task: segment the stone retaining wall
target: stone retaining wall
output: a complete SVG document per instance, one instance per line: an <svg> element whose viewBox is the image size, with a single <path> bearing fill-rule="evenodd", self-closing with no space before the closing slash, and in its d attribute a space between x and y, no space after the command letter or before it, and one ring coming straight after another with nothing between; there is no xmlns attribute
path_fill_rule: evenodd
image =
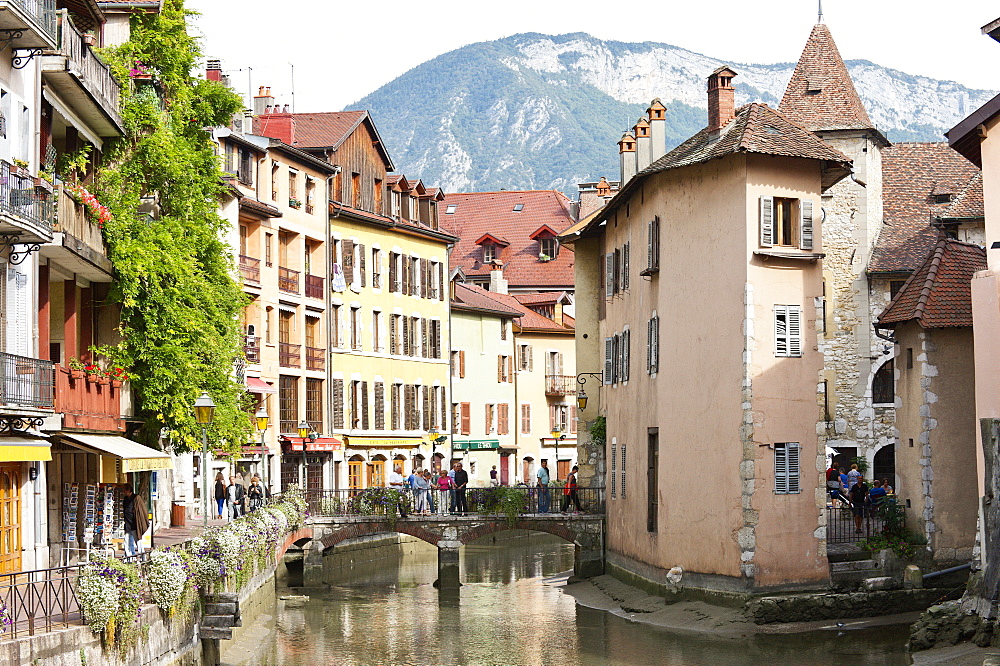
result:
<svg viewBox="0 0 1000 666"><path fill-rule="evenodd" d="M802 594L762 597L749 601L744 608L746 615L757 624L763 624L872 617L924 610L943 597L941 589L914 589L842 593L818 594Z"/></svg>

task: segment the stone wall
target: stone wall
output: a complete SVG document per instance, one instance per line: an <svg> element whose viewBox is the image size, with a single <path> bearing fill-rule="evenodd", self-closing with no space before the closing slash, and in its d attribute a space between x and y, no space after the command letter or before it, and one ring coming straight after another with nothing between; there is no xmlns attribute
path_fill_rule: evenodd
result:
<svg viewBox="0 0 1000 666"><path fill-rule="evenodd" d="M757 598L747 603L745 609L747 616L758 624L762 624L871 617L923 610L941 598L942 594L940 589L914 589L910 590L898 590L820 594L798 594Z"/></svg>

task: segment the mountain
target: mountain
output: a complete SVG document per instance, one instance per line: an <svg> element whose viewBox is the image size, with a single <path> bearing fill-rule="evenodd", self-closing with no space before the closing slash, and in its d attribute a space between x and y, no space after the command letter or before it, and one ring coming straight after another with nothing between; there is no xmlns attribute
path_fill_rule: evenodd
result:
<svg viewBox="0 0 1000 666"><path fill-rule="evenodd" d="M656 96L668 107L668 149L705 126L705 81L708 74L724 63L737 70L737 105L757 100L777 107L795 63L764 65L725 62L666 44L604 41L583 33L554 36L526 33L490 42L471 44L423 63L348 107L370 109L399 171L450 192L510 189L556 189L575 195L576 184L604 177L618 179L617 142ZM891 141L941 141L945 130L992 97L995 91L969 89L959 84L905 73L862 60L846 62L871 119Z"/></svg>

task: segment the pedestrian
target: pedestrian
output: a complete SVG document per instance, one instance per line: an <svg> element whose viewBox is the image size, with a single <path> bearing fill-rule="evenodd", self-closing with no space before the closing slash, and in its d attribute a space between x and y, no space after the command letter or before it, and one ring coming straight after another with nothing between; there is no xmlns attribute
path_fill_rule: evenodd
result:
<svg viewBox="0 0 1000 666"><path fill-rule="evenodd" d="M441 470L437 479L438 497L438 511L440 515L449 515L449 509L451 497L452 479L445 471Z"/></svg>
<svg viewBox="0 0 1000 666"><path fill-rule="evenodd" d="M887 492L883 485L883 481L877 479L873 481L873 486L869 491L869 496L872 507L877 508L881 501L887 496Z"/></svg>
<svg viewBox="0 0 1000 666"><path fill-rule="evenodd" d="M882 486L886 491L887 495L894 495L894 488L889 484L889 480L887 478L882 480Z"/></svg>
<svg viewBox="0 0 1000 666"><path fill-rule="evenodd" d="M265 498L265 488L260 484L260 480L258 476L254 475L251 479L251 484L247 490L245 500L249 507L249 511L254 511L263 506Z"/></svg>
<svg viewBox="0 0 1000 666"><path fill-rule="evenodd" d="M429 470L424 470L423 475L426 485L426 493L428 514L433 514L436 512L435 489L435 482L431 471Z"/></svg>
<svg viewBox="0 0 1000 666"><path fill-rule="evenodd" d="M230 476L230 484L227 488L226 493L226 497L229 507L229 513L231 521L245 514L245 508L244 504L245 496L245 489L243 485L238 483L235 476Z"/></svg>
<svg viewBox="0 0 1000 666"><path fill-rule="evenodd" d="M429 486L423 474L423 470L418 470L413 476L414 480L412 485L414 496L414 514L427 515L429 512L427 508L427 495Z"/></svg>
<svg viewBox="0 0 1000 666"><path fill-rule="evenodd" d="M855 534L862 534L862 524L866 509L869 496L869 491L868 487L865 483L863 477L859 476L853 486L850 488L849 493L856 530Z"/></svg>
<svg viewBox="0 0 1000 666"><path fill-rule="evenodd" d="M549 512L550 506L550 492L548 486L550 481L550 477L546 459L542 459L541 465L536 474L537 482L537 487L539 488L538 505L539 513L545 514Z"/></svg>
<svg viewBox="0 0 1000 666"><path fill-rule="evenodd" d="M452 514L456 513L456 498L455 493L456 485L454 481L455 477L455 471L458 463L454 461L452 466L448 473L451 480L451 483L449 497L450 501L449 506L449 510Z"/></svg>
<svg viewBox="0 0 1000 666"><path fill-rule="evenodd" d="M847 488L849 493L853 487L862 477L862 473L859 471L857 463L851 464L851 470L847 473L848 479Z"/></svg>
<svg viewBox="0 0 1000 666"><path fill-rule="evenodd" d="M847 475L845 468L841 466L839 470L840 474L841 489L841 493L845 498L848 491L849 478ZM846 504L842 500L842 505L846 506Z"/></svg>
<svg viewBox="0 0 1000 666"><path fill-rule="evenodd" d="M837 501L840 497L841 491L841 485L839 469L832 463L826 472L826 484L830 498L832 508L837 508Z"/></svg>
<svg viewBox="0 0 1000 666"><path fill-rule="evenodd" d="M402 474L402 467L398 465L393 467L393 471L389 476L389 486L399 491L400 495L398 502L398 508L401 518L407 518L407 511L405 499L405 495L406 481Z"/></svg>
<svg viewBox="0 0 1000 666"><path fill-rule="evenodd" d="M455 464L454 482L455 486L455 496L456 512L464 516L468 510L466 502L466 487L469 480L468 473L464 470L461 462Z"/></svg>
<svg viewBox="0 0 1000 666"><path fill-rule="evenodd" d="M579 513L583 511L579 499L577 481L578 466L574 465L568 477L565 485L562 506L562 513L567 513L571 503L575 506L576 512Z"/></svg>
<svg viewBox="0 0 1000 666"><path fill-rule="evenodd" d="M495 464L490 471L490 486L495 487L499 486L498 473Z"/></svg>
<svg viewBox="0 0 1000 666"><path fill-rule="evenodd" d="M125 551L127 556L134 556L143 553L142 538L149 526L147 510L142 498L134 493L130 485L125 484L123 488L123 512L125 532Z"/></svg>
<svg viewBox="0 0 1000 666"><path fill-rule="evenodd" d="M223 473L219 472L216 474L214 495L217 505L217 511L216 518L221 520L226 501L226 490Z"/></svg>

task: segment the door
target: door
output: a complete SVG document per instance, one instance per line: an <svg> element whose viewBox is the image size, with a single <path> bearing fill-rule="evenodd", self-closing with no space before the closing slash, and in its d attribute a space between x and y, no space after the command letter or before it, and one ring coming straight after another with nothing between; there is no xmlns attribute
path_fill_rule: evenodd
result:
<svg viewBox="0 0 1000 666"><path fill-rule="evenodd" d="M307 471L306 482L308 490L322 491L323 487L323 463L322 458L314 456L312 457L307 457Z"/></svg>
<svg viewBox="0 0 1000 666"><path fill-rule="evenodd" d="M363 477L364 459L359 456L353 456L348 462L348 486L350 490L358 490L363 488Z"/></svg>
<svg viewBox="0 0 1000 666"><path fill-rule="evenodd" d="M20 490L21 482L20 463L0 465L0 574L21 570L21 507Z"/></svg>
<svg viewBox="0 0 1000 666"><path fill-rule="evenodd" d="M501 455L500 460L500 485L508 487L509 482L510 454L506 455Z"/></svg>
<svg viewBox="0 0 1000 666"><path fill-rule="evenodd" d="M557 479L561 480L565 480L568 476L570 471L570 460L558 460L556 468L557 468Z"/></svg>

